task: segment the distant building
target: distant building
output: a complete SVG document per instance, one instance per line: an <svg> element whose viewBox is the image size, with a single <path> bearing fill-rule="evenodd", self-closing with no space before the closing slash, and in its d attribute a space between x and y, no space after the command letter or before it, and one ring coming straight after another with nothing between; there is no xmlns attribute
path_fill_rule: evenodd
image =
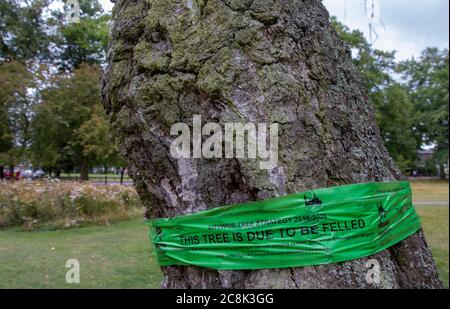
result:
<svg viewBox="0 0 450 309"><path fill-rule="evenodd" d="M448 162L442 166L434 165L434 168L430 168L430 164L428 164L433 158L435 154L435 149L427 149L425 150L419 150L417 154L417 167L418 171L413 172L416 176L438 176L443 177L449 174L449 164ZM441 171L441 169L442 168L445 170Z"/></svg>
<svg viewBox="0 0 450 309"><path fill-rule="evenodd" d="M431 160L433 158L435 151L434 149L429 149L427 150L419 150L417 156L417 166L420 168L425 168L427 162Z"/></svg>

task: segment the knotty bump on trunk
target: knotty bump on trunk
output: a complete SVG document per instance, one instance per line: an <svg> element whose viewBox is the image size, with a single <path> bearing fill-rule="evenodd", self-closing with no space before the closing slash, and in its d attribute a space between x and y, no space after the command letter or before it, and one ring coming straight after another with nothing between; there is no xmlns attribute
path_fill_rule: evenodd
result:
<svg viewBox="0 0 450 309"><path fill-rule="evenodd" d="M104 76L103 101L109 115L114 138L128 166L129 173L144 204L149 218L171 217L200 211L220 206L258 200L313 189L354 183L394 181L403 177L383 145L366 90L352 62L350 49L344 45L331 25L327 11L319 0L116 0L110 31L108 65ZM372 257L331 265L285 269L271 269L252 271L220 271L184 266L163 268L164 278L161 284L162 288L442 288L431 254L421 231L402 242ZM170 135L170 127L176 123L191 123L194 115L202 115L202 122L227 123L279 123L279 166L272 170L259 170L257 160L243 159L174 159L170 153L170 144L175 137ZM367 271L366 262L372 258L380 262L381 280L379 284L368 283L365 279Z"/></svg>

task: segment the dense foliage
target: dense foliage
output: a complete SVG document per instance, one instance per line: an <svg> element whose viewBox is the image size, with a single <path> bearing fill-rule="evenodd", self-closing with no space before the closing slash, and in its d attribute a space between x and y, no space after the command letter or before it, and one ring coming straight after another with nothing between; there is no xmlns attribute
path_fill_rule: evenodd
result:
<svg viewBox="0 0 450 309"><path fill-rule="evenodd" d="M106 115L101 106L100 100L101 74L106 52L109 15L104 13L99 1L85 0L80 1L80 23L68 23L63 9L54 8L51 1L45 0L32 1L26 0L1 0L0 5L0 31L1 35L0 46L0 131L0 176L3 175L3 167L8 165L12 172L16 164L29 163L38 168L42 168L57 175L62 171L80 171L82 179L87 179L89 170L93 166L110 166L119 167L123 165L116 148L110 139Z"/></svg>
<svg viewBox="0 0 450 309"><path fill-rule="evenodd" d="M420 58L398 63L395 60L395 52L387 52L375 49L368 43L362 32L356 30L352 31L333 18L333 22L338 33L352 50L354 62L360 72L376 111L377 122L386 146L391 155L403 171L410 172L417 169L417 153L424 146L435 146L435 153L431 164L440 165L442 171L444 164L448 162L448 125L449 121L448 72L448 50L439 50L435 48L429 48L425 50Z"/></svg>
<svg viewBox="0 0 450 309"><path fill-rule="evenodd" d="M87 178L89 169L94 166L123 166L116 148L110 139L107 118L100 104L100 81L106 53L109 15L105 13L97 0L80 0L80 23L68 23L63 9L54 8L49 0L0 0L0 179L3 174L3 168L8 165L12 171L18 163L30 163L49 172L80 171L83 178ZM376 115L383 139L390 153L402 170L408 173L417 169L417 152L425 145L431 145L437 148L431 164L442 167L448 160L448 51L429 48L418 58L399 63L395 62L395 53L374 49L359 30L351 30L333 18L335 29L352 50L354 62L360 72L376 111Z"/></svg>

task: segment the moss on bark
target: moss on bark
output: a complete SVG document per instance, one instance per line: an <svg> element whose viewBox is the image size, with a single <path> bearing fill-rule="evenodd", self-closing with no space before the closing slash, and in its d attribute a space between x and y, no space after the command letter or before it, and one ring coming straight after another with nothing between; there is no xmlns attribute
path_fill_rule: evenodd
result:
<svg viewBox="0 0 450 309"><path fill-rule="evenodd" d="M375 121L373 109L352 63L349 49L342 43L330 24L328 14L320 0L118 0L114 8L107 67L103 92L104 105L110 115L112 130L140 195L148 209L148 217L169 217L203 210L223 205L261 199L315 188L371 181L389 181L403 178L383 146ZM431 255L423 238L421 231L400 244L374 256L379 262L383 273L381 283L376 286L365 281L367 258L334 265L276 270L218 272L194 267L168 267L163 269L165 276L162 286L170 288L364 288L441 287ZM280 124L279 145L279 166L272 171L259 170L256 160L236 159L210 160L173 159L170 155L170 127L177 122L190 122L194 115L202 115L203 122L276 122Z"/></svg>

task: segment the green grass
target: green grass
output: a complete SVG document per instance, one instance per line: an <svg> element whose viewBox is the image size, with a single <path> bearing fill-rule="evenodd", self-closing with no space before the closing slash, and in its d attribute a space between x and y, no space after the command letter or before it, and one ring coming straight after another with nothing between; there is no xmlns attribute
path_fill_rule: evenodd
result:
<svg viewBox="0 0 450 309"><path fill-rule="evenodd" d="M445 287L449 287L449 206L423 205L416 205L416 208L421 218L424 231L427 242L430 247L440 275ZM413 180L411 182L413 193L413 197L415 201L427 201L432 202L436 201L440 202L449 200L449 182L444 180Z"/></svg>
<svg viewBox="0 0 450 309"><path fill-rule="evenodd" d="M152 255L147 236L147 228L141 219L119 223L106 227L92 227L58 231L40 232L22 232L10 230L0 232L0 288L158 288L162 276ZM444 206L418 206L417 211L421 217L427 241L431 248L442 280L448 289L449 277L449 208ZM65 282L65 261L73 258L79 259L81 269L81 285L70 285Z"/></svg>
<svg viewBox="0 0 450 309"><path fill-rule="evenodd" d="M424 231L427 242L430 247L440 275L440 277L443 282L445 287L449 287L449 206L416 206L417 211L421 218Z"/></svg>
<svg viewBox="0 0 450 309"><path fill-rule="evenodd" d="M158 288L161 278L161 274L152 254L147 235L147 226L139 219L124 222L105 227L91 227L57 231L39 232L22 232L10 230L0 232L0 288L145 288ZM65 266L67 259L79 259L81 283L73 285L65 283L65 275L68 270Z"/></svg>

